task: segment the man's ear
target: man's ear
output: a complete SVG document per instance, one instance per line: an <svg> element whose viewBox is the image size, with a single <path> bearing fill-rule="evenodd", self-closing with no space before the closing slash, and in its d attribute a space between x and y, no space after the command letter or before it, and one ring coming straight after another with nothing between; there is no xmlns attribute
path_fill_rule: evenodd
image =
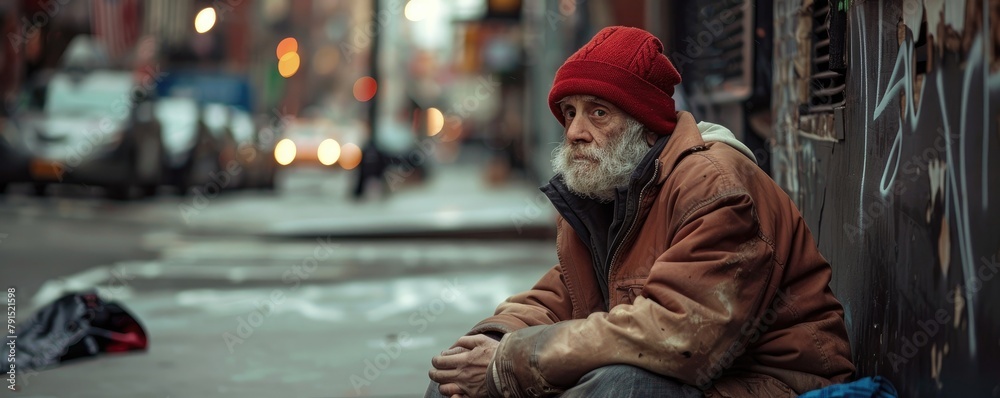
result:
<svg viewBox="0 0 1000 398"><path fill-rule="evenodd" d="M646 129L643 133L645 137L647 144L651 147L654 145L657 140L658 136L655 132L647 130Z"/></svg>

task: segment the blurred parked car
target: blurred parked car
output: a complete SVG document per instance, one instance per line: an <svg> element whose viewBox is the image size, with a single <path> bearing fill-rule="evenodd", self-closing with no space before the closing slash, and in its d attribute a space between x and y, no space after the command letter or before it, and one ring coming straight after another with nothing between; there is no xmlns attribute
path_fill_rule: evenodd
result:
<svg viewBox="0 0 1000 398"><path fill-rule="evenodd" d="M62 57L60 69L39 74L39 80L30 83L6 121L0 145L0 188L12 182L32 182L37 194L44 194L48 185L55 183L75 183L105 187L108 196L119 199L129 199L133 188L138 187L148 194L154 193L162 178L163 147L159 124L155 118L150 98L156 93L143 89L132 72L107 69L106 54L100 44L87 36L78 36L70 43Z"/></svg>
<svg viewBox="0 0 1000 398"><path fill-rule="evenodd" d="M126 71L97 70L56 72L42 89L32 93L44 92L44 100L26 102L27 106L14 112L4 129L3 158L7 159L4 173L0 173L3 183L20 182L33 182L37 194L44 194L48 185L54 183L77 183L104 187L109 196L118 199L129 199L133 187L140 187L147 193L153 192L161 181L162 144L158 123L153 119L151 104L132 95L134 85L133 74ZM41 108L30 106L33 102L42 104Z"/></svg>
<svg viewBox="0 0 1000 398"><path fill-rule="evenodd" d="M195 103L198 136L197 144L187 144L195 151L187 157L195 160L192 167L176 168L181 163L175 162L172 172L176 184L185 192L195 186L214 181L224 189L255 187L268 188L273 187L274 164L265 160L271 156L272 143L259 140L258 131L251 113L252 106L250 85L246 76L233 74L198 71L176 71L169 74L158 84L158 91L163 98L183 97ZM185 112L191 112L191 104L184 105ZM213 164L208 164L209 155L213 160ZM267 156L257 156L260 151Z"/></svg>

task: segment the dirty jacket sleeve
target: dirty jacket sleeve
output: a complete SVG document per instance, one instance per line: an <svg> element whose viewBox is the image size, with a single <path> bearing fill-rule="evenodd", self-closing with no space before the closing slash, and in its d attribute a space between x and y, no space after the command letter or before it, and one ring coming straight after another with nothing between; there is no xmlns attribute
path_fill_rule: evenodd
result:
<svg viewBox="0 0 1000 398"><path fill-rule="evenodd" d="M572 386L587 372L611 364L629 364L693 385L706 387L730 361L742 354L750 334L776 290L770 280L774 272L773 247L761 233L751 197L743 188L714 191L708 198L697 193L671 198L678 201L677 209L687 209L670 228L677 228L668 250L657 257L640 295L630 304L621 304L606 312L597 312L584 319L567 320L550 325L532 326L504 335L488 372L488 385L492 396L516 397L554 395ZM528 301L530 294L518 301Z"/></svg>

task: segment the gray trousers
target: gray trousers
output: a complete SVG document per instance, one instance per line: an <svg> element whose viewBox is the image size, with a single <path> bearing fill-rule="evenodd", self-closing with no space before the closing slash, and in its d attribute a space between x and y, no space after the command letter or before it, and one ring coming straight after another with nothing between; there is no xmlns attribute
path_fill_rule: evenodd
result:
<svg viewBox="0 0 1000 398"><path fill-rule="evenodd" d="M681 398L699 398L703 396L700 390L692 386L681 383L673 379L661 376L640 368L627 365L612 365L593 370L582 377L577 385L568 390L559 397L566 398L599 397L658 397ZM444 397L439 392L437 383L432 381L425 394L425 398L439 398Z"/></svg>

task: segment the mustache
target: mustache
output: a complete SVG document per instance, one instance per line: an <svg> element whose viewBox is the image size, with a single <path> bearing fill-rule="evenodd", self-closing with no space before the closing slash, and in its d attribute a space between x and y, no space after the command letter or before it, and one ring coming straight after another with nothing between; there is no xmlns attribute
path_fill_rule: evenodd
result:
<svg viewBox="0 0 1000 398"><path fill-rule="evenodd" d="M585 146L582 144L575 144L567 149L567 154L570 159L579 160L599 161L601 149L594 146Z"/></svg>

